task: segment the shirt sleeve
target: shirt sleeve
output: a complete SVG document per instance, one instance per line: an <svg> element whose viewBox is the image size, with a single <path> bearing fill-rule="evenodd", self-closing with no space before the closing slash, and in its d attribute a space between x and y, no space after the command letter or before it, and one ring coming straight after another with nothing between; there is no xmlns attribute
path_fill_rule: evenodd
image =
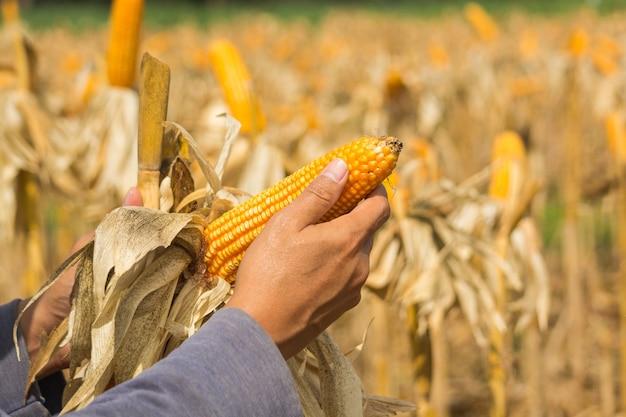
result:
<svg viewBox="0 0 626 417"><path fill-rule="evenodd" d="M34 383L27 396L25 390L29 368L29 362L25 342L20 332L18 332L18 342L22 356L19 362L17 358L17 353L14 345L12 333L19 305L19 299L4 305L0 305L0 376L0 417L31 417L50 416L49 411L43 406L44 400L39 391L38 385Z"/></svg>
<svg viewBox="0 0 626 417"><path fill-rule="evenodd" d="M167 357L135 378L113 388L101 395L83 410L68 414L73 417L92 417L177 416L246 417L302 416L302 412L291 374L282 356L274 343L256 321L241 310L234 308L224 308L216 313L201 329Z"/></svg>

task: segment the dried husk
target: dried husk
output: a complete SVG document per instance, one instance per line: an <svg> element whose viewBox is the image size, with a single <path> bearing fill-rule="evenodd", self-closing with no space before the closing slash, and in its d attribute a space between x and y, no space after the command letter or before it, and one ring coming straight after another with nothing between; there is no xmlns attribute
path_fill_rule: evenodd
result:
<svg viewBox="0 0 626 417"><path fill-rule="evenodd" d="M210 214L216 206L220 212L244 199L246 194L222 187L220 175L208 161L199 161L209 173L203 197L192 199L203 207L194 212L175 212L176 207L188 208L185 198L192 194L189 182L188 168L184 158L176 157L171 163L168 174L161 183L161 210L136 207L118 208L107 215L97 228L94 241L76 254L55 273L55 278L72 265L78 264L70 316L50 336L33 364L30 383L37 372L64 343L71 342L69 379L64 395L63 413L84 408L96 397L110 387L135 377L161 359L195 333L216 310L224 306L231 294L231 285L220 279L208 283L204 278L203 247L202 231L207 223L206 213ZM339 350L327 334L323 332L308 349L289 361L306 416L385 416L412 409L412 404L391 399L365 396L352 364ZM195 144L189 133L170 123L168 127L176 130L178 138L194 148ZM236 129L228 135L220 162L226 160L236 133ZM26 309L44 292L48 284L27 304ZM226 163L217 163L221 170Z"/></svg>

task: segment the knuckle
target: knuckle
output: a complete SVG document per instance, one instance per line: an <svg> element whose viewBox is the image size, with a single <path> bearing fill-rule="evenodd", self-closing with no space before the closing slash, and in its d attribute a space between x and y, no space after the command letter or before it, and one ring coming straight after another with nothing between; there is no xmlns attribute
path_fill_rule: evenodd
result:
<svg viewBox="0 0 626 417"><path fill-rule="evenodd" d="M271 230L274 230L280 233L283 233L284 229L289 227L291 223L291 219L288 212L284 209L274 214L268 222L267 225L270 226Z"/></svg>
<svg viewBox="0 0 626 417"><path fill-rule="evenodd" d="M361 293L359 290L352 298L350 304L350 308L353 308L357 306L360 302L362 297L361 298Z"/></svg>
<svg viewBox="0 0 626 417"><path fill-rule="evenodd" d="M333 200L333 193L329 184L331 182L324 177L319 177L311 183L307 188L306 191L319 200L327 204L331 204Z"/></svg>
<svg viewBox="0 0 626 417"><path fill-rule="evenodd" d="M271 217L267 223L269 225L278 225L284 223L285 219L285 215L283 211L281 210L276 213Z"/></svg>
<svg viewBox="0 0 626 417"><path fill-rule="evenodd" d="M382 201L380 205L380 211L379 215L380 223L381 224L385 222L390 218L391 212L390 205L387 199L382 199Z"/></svg>
<svg viewBox="0 0 626 417"><path fill-rule="evenodd" d="M369 275L370 271L370 269L369 260L366 262L362 262L360 267L359 274L359 284L364 285Z"/></svg>
<svg viewBox="0 0 626 417"><path fill-rule="evenodd" d="M348 254L348 256L352 256L353 254L357 253L361 245L360 231L356 228L348 233L344 234L342 241L342 245L346 254Z"/></svg>
<svg viewBox="0 0 626 417"><path fill-rule="evenodd" d="M360 292L361 289L365 284L369 275L370 270L369 265L369 261L365 262L361 261L355 267L353 271L352 277L352 281L349 287L354 291Z"/></svg>

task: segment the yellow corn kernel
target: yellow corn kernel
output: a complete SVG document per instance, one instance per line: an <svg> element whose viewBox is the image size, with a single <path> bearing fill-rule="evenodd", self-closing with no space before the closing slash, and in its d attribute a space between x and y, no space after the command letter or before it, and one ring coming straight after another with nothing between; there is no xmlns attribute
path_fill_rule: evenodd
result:
<svg viewBox="0 0 626 417"><path fill-rule="evenodd" d="M499 200L506 200L513 191L513 170L522 168L526 161L526 151L521 137L516 133L512 131L505 131L495 137L492 152L492 172L489 193L491 197Z"/></svg>
<svg viewBox="0 0 626 417"><path fill-rule="evenodd" d="M239 265L247 248L260 233L267 222L274 214L288 205L318 176L326 165L336 158L341 158L347 163L349 170L349 178L342 194L333 207L322 217L321 222L328 221L349 212L393 171L402 146L401 141L391 137L362 137L320 157L268 189L254 196L242 204L227 212L209 224L204 232L207 243L206 260L208 277L221 277L233 283Z"/></svg>
<svg viewBox="0 0 626 417"><path fill-rule="evenodd" d="M464 9L464 13L465 17L471 25L474 30L480 38L482 40L486 42L490 42L496 39L499 34L499 30L498 26L491 16L486 11L483 7L476 3L467 3Z"/></svg>
<svg viewBox="0 0 626 417"><path fill-rule="evenodd" d="M109 41L106 60L107 68L107 76L110 85L121 87L132 87L136 73L137 57L144 4L144 0L114 0L111 9Z"/></svg>
<svg viewBox="0 0 626 417"><path fill-rule="evenodd" d="M257 96L254 91L251 76L244 62L237 49L230 41L223 39L213 41L209 48L209 54L212 70L221 88L227 104L232 114L241 124L241 132L255 136L265 128L266 121Z"/></svg>

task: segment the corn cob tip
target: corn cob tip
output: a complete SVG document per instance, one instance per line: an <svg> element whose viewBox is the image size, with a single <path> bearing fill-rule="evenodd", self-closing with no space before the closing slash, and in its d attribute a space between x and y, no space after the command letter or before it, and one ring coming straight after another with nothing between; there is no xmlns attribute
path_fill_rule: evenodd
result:
<svg viewBox="0 0 626 417"><path fill-rule="evenodd" d="M384 141L384 145L388 147L392 152L394 154L398 155L401 151L403 148L403 143L397 138L389 136L384 136L380 139Z"/></svg>

